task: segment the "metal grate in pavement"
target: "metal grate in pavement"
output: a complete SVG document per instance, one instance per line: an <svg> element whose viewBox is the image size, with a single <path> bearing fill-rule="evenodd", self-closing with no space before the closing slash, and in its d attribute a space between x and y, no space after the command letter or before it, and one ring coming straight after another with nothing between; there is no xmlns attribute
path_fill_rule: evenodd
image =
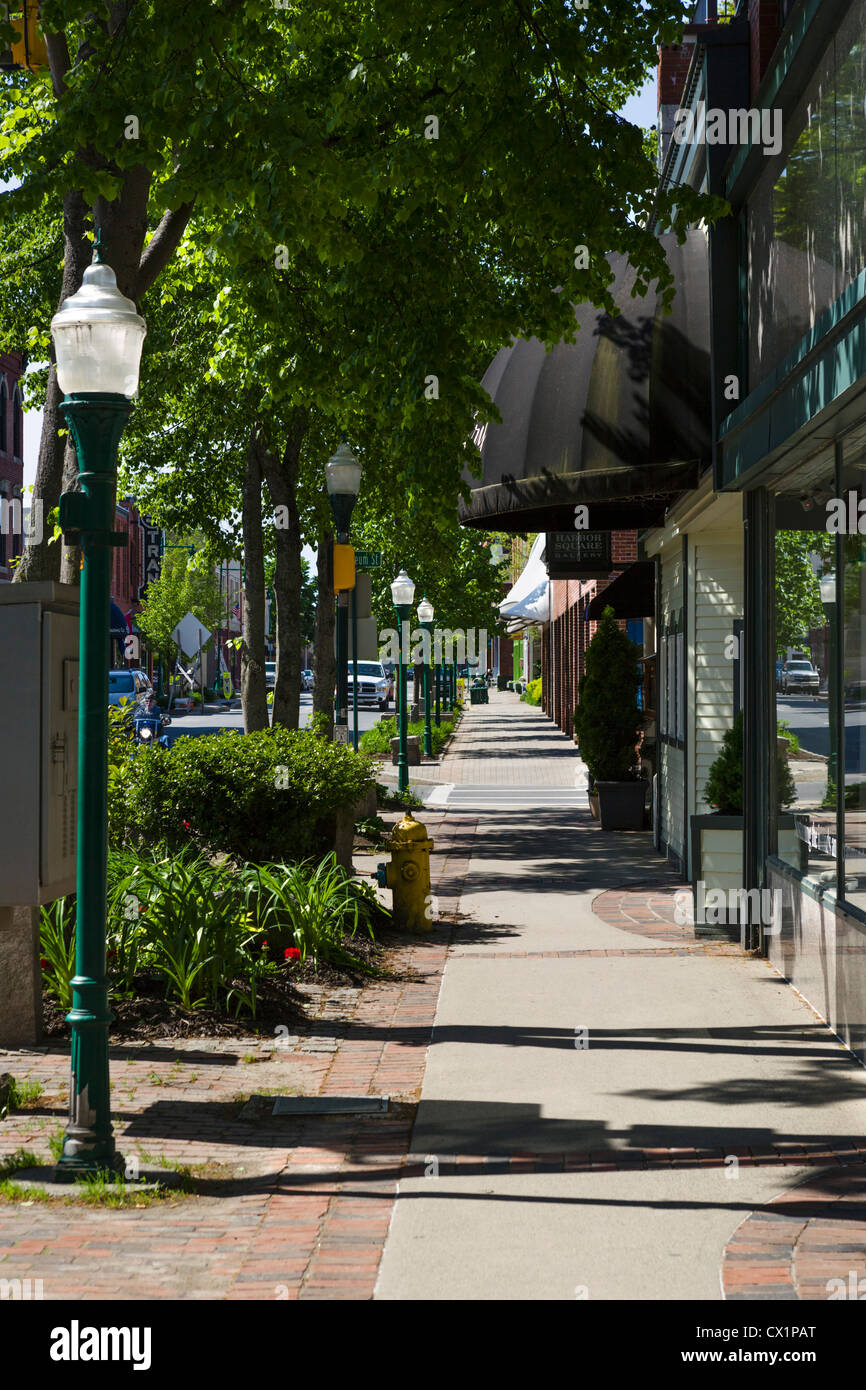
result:
<svg viewBox="0 0 866 1390"><path fill-rule="evenodd" d="M273 1105L272 1116L291 1115L362 1114L378 1114L387 1112L389 1108L389 1096L367 1097L346 1097L317 1096L313 1097L278 1097Z"/></svg>

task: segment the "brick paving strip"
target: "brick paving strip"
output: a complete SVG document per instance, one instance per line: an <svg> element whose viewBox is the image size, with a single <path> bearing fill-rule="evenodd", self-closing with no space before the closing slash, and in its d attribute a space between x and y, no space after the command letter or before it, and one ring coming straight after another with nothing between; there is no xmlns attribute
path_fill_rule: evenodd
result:
<svg viewBox="0 0 866 1390"><path fill-rule="evenodd" d="M726 1300L817 1300L866 1298L866 1172L825 1174L787 1191L743 1221L727 1245L722 1266L722 1286Z"/></svg>

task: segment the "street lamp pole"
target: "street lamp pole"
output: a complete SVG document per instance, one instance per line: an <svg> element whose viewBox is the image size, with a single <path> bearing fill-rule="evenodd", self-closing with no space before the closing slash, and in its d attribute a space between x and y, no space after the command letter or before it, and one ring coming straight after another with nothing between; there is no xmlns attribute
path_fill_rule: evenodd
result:
<svg viewBox="0 0 866 1390"><path fill-rule="evenodd" d="M424 749L426 757L432 756L431 701L431 654L428 650L424 664L424 715L425 719L424 740ZM425 596L417 610L420 627L432 638L434 609Z"/></svg>
<svg viewBox="0 0 866 1390"><path fill-rule="evenodd" d="M441 662L436 662L435 667L435 722L437 729L440 725L441 711Z"/></svg>
<svg viewBox="0 0 866 1390"><path fill-rule="evenodd" d="M403 792L407 790L409 785L408 764L408 721L406 675L406 666L403 650L403 628L410 618L415 589L414 583L403 568L391 585L393 606L398 620L399 648L398 686L400 700L399 709L398 791Z"/></svg>
<svg viewBox="0 0 866 1390"><path fill-rule="evenodd" d="M348 544L351 517L360 489L362 467L344 439L325 467L326 481L338 544ZM336 657L337 697L335 715L335 730L340 727L345 731L339 741L348 742L348 590L337 593Z"/></svg>
<svg viewBox="0 0 866 1390"><path fill-rule="evenodd" d="M65 395L60 409L70 429L79 462L78 491L61 495L60 524L66 541L80 546L83 557L80 604L80 627L77 843L76 962L72 1007L67 1019L71 1026L71 1076L68 1123L55 1175L62 1180L118 1169L123 1163L116 1151L110 1117L108 1031L113 1015L109 1012L106 968L107 767L110 573L112 548L124 542L113 529L116 452L138 383L141 352L146 326L132 302L118 291L114 271L102 261L98 234L93 263L84 273L81 288L65 301L52 321L58 382Z"/></svg>
<svg viewBox="0 0 866 1390"><path fill-rule="evenodd" d="M822 578L819 582L821 600L829 630L828 653L828 716L829 744L827 768L827 788L824 801L829 802L831 796L835 805L838 788L838 747L836 654L839 637L837 598L837 588L835 574Z"/></svg>

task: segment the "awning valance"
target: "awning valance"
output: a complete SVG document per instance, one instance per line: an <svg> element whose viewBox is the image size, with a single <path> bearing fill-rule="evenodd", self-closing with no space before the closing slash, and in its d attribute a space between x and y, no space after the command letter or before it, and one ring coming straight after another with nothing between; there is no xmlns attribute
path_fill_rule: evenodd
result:
<svg viewBox="0 0 866 1390"><path fill-rule="evenodd" d="M549 353L538 339L519 339L499 351L481 382L502 414L502 423L480 428L482 477L465 476L471 490L471 503L461 506L461 521L467 525L510 531L567 531L573 527L575 505L589 507L588 528L598 530L648 526L660 521L674 497L693 486L711 455L707 241L703 231L693 230L681 247L674 237L662 237L677 289L672 314L664 316L655 290L643 297L631 298L636 274L621 255L608 258L615 276L611 291L620 312L613 318L584 303L574 310L579 329L575 344L558 344Z"/></svg>
<svg viewBox="0 0 866 1390"><path fill-rule="evenodd" d="M655 609L655 561L636 561L612 581L604 590L591 600L586 609L586 620L599 622L606 607L612 607L618 619L653 617Z"/></svg>

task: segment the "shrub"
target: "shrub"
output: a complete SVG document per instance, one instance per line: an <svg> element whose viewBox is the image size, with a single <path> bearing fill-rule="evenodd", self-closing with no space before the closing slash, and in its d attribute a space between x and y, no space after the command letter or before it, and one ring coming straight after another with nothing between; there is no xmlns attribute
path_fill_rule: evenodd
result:
<svg viewBox="0 0 866 1390"><path fill-rule="evenodd" d="M637 755L636 746L643 720L637 700L640 677L638 664L639 648L619 628L612 608L606 606L599 625L586 653L585 673L579 684L579 703L573 715L574 728L579 741L580 753L592 782L633 780L636 776Z"/></svg>
<svg viewBox="0 0 866 1390"><path fill-rule="evenodd" d="M743 814L743 713L739 712L732 727L724 734L721 751L710 768L703 794L703 800L721 814L738 815ZM780 808L796 800L796 790L786 756L777 751L777 778L778 804Z"/></svg>
<svg viewBox="0 0 866 1390"><path fill-rule="evenodd" d="M355 803L373 782L369 764L349 747L324 740L311 731L293 731L277 728L242 735L229 731L204 737L179 739L167 750L155 747L122 764L113 780L109 801L109 832L111 845L131 847L163 844L175 851L191 844L214 853L225 853L239 860L295 861L321 855L333 847L336 810Z"/></svg>
<svg viewBox="0 0 866 1390"><path fill-rule="evenodd" d="M531 705L540 706L542 697L542 683L540 678L531 681L527 684L525 692L521 698Z"/></svg>

